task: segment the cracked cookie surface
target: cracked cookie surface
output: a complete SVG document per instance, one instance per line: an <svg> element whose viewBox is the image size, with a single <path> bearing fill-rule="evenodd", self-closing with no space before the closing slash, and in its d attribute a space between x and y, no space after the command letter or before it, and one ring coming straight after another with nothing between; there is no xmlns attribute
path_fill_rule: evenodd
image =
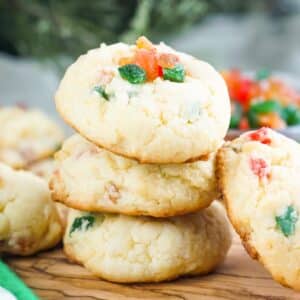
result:
<svg viewBox="0 0 300 300"><path fill-rule="evenodd" d="M103 44L100 48L91 50L81 56L67 70L56 93L55 99L57 109L65 121L82 135L94 143L112 152L146 163L178 163L193 161L214 151L221 145L229 125L230 113L230 103L226 86L221 76L210 65L191 56L176 51L163 44L155 45L155 50L159 54L169 53L177 57L184 68L186 75L183 82L173 82L159 77L152 81L148 81L138 84L133 84L124 79L119 73L120 60L133 56L137 49L135 45L118 43L108 46Z"/></svg>
<svg viewBox="0 0 300 300"><path fill-rule="evenodd" d="M57 170L53 175L50 184L53 198L73 208L88 211L101 211L120 213L132 215L148 215L158 217L164 217L177 215L195 211L208 206L218 196L217 191L215 173L215 153L210 154L206 160L183 164L163 165L141 164L134 160L116 155L94 145L77 134L65 141L61 150L56 154Z"/></svg>
<svg viewBox="0 0 300 300"><path fill-rule="evenodd" d="M231 235L229 225L222 206L218 203L213 203L210 207L197 213L165 219L160 219L148 217L135 217L111 214L93 214L72 210L69 216L67 228L64 239L64 251L70 259L83 265L94 274L104 279L117 282L156 282L174 279L179 276L205 274L216 268L224 259L231 244Z"/></svg>

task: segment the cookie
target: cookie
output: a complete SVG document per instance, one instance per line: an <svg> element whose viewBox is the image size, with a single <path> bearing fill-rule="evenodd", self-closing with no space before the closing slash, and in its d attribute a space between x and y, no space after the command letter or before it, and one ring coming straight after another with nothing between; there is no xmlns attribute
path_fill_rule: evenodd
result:
<svg viewBox="0 0 300 300"><path fill-rule="evenodd" d="M132 215L146 215L158 217L164 217L177 215L195 211L208 206L218 196L217 191L215 173L215 154L213 153L204 161L199 161L192 163L167 165L141 164L134 160L119 156L100 148L89 142L79 135L75 135L65 141L61 150L56 154L57 170L53 175L50 184L53 199L57 200L73 208L87 211L120 213Z"/></svg>
<svg viewBox="0 0 300 300"><path fill-rule="evenodd" d="M27 170L44 179L48 182L52 176L56 169L56 164L54 159L52 158L48 158L33 163L29 165L26 169Z"/></svg>
<svg viewBox="0 0 300 300"><path fill-rule="evenodd" d="M0 107L0 125L1 129L0 134L0 161L1 161L15 168L24 168L31 163L52 155L57 149L63 141L63 134L60 128L42 112L34 109L24 109L17 107Z"/></svg>
<svg viewBox="0 0 300 300"><path fill-rule="evenodd" d="M174 279L180 276L206 274L215 269L224 259L231 243L231 236L229 226L222 207L216 203L200 212L183 216L166 219L160 219L148 217L136 217L114 214L93 214L73 210L69 215L68 226L64 238L64 251L70 259L83 265L95 275L107 280L126 283L141 282L156 282Z"/></svg>
<svg viewBox="0 0 300 300"><path fill-rule="evenodd" d="M30 255L42 250L50 248L54 246L61 240L62 234L62 227L54 204L51 199L48 187L45 181L30 173L25 171L16 171L1 163L0 166L0 253L6 253L22 255Z"/></svg>
<svg viewBox="0 0 300 300"><path fill-rule="evenodd" d="M60 84L55 97L57 109L65 121L82 135L94 143L110 151L123 156L135 159L143 163L181 163L196 160L216 150L221 144L229 125L230 113L230 104L226 86L221 76L210 65L191 56L176 51L162 43L158 45L150 45L147 50L144 45L130 45L118 43L108 46L103 44L100 48L91 50L79 57L77 61L68 68Z"/></svg>
<svg viewBox="0 0 300 300"><path fill-rule="evenodd" d="M300 145L294 141L270 129L263 128L256 131L244 134L235 140L226 144L218 153L217 160L218 177L223 196L231 222L241 238L248 253L255 259L259 260L271 274L275 280L285 286L300 290L300 187L299 183L300 165Z"/></svg>

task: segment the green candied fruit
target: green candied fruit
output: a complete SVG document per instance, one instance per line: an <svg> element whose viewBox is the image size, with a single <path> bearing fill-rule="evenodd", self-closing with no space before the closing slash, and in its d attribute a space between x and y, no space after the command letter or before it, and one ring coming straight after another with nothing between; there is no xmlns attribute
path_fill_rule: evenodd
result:
<svg viewBox="0 0 300 300"><path fill-rule="evenodd" d="M288 206L283 214L279 216L276 216L275 218L277 226L282 232L284 235L284 236L288 237L294 234L297 221L298 221L298 214L294 207L291 205L289 206Z"/></svg>
<svg viewBox="0 0 300 300"><path fill-rule="evenodd" d="M259 127L258 122L258 114L254 112L254 111L250 109L247 114L247 118L250 126L252 128L257 128Z"/></svg>
<svg viewBox="0 0 300 300"><path fill-rule="evenodd" d="M175 82L183 82L185 78L185 72L184 68L181 64L177 64L174 68L163 68L163 77L165 80L169 80Z"/></svg>
<svg viewBox="0 0 300 300"><path fill-rule="evenodd" d="M283 109L283 116L286 122L289 126L297 125L300 124L300 109L294 105L291 104L287 106Z"/></svg>
<svg viewBox="0 0 300 300"><path fill-rule="evenodd" d="M232 116L231 114L230 122L230 126L229 124L230 129L234 129L238 128L241 118L239 115L235 114L233 114Z"/></svg>
<svg viewBox="0 0 300 300"><path fill-rule="evenodd" d="M236 102L232 102L232 104L234 107L234 109L231 115L230 123L230 127L231 129L235 129L239 126L242 115L242 109L240 104Z"/></svg>
<svg viewBox="0 0 300 300"><path fill-rule="evenodd" d="M79 217L75 218L71 227L70 233L70 237L72 233L76 231L87 230L94 225L95 220L95 216L93 215L86 215Z"/></svg>
<svg viewBox="0 0 300 300"><path fill-rule="evenodd" d="M257 81L261 81L267 79L271 76L271 72L269 70L265 69L261 69L259 70L258 70L255 76L255 78Z"/></svg>
<svg viewBox="0 0 300 300"><path fill-rule="evenodd" d="M257 128L259 127L258 120L258 116L261 114L265 114L273 112L277 112L280 116L283 114L283 110L279 102L273 99L268 99L270 100L263 101L259 101L251 104L248 112L247 115L250 127L253 128Z"/></svg>
<svg viewBox="0 0 300 300"><path fill-rule="evenodd" d="M109 96L106 92L104 88L101 86L95 86L94 88L94 92L95 91L107 101L109 101Z"/></svg>
<svg viewBox="0 0 300 300"><path fill-rule="evenodd" d="M252 104L251 103L250 110L258 114L263 114L273 112L280 112L282 108L281 107L280 103L278 101L271 99L269 100L256 102Z"/></svg>
<svg viewBox="0 0 300 300"><path fill-rule="evenodd" d="M146 77L146 73L144 69L135 64L127 64L118 68L119 73L122 78L133 84L140 84L145 82L147 78Z"/></svg>

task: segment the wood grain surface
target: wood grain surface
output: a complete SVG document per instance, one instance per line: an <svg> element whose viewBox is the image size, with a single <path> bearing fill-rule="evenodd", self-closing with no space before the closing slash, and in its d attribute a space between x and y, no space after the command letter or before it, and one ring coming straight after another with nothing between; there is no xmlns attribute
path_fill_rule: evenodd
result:
<svg viewBox="0 0 300 300"><path fill-rule="evenodd" d="M180 279L172 282L157 284L141 284L125 285L116 284L101 280L93 276L82 267L68 262L60 248L40 254L32 258L9 258L5 260L42 299L58 300L71 299L89 300L100 299L183 299L199 299L203 300L214 299L225 299L240 300L245 299L258 300L262 299L275 300L281 300L300 299L300 294L281 286L272 280L269 274L256 262L250 259L240 244L237 238L235 238L233 245L225 262L217 271L209 275L200 277Z"/></svg>

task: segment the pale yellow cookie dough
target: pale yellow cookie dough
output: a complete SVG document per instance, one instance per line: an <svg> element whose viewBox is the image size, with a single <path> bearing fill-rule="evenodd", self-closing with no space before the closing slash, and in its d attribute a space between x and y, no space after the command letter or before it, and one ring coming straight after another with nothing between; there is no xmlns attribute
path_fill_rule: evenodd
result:
<svg viewBox="0 0 300 300"><path fill-rule="evenodd" d="M27 170L42 178L43 178L48 182L52 176L56 169L56 163L54 159L52 158L46 158L48 159L44 159L31 164L27 167Z"/></svg>
<svg viewBox="0 0 300 300"><path fill-rule="evenodd" d="M210 154L207 160L184 164L165 165L141 164L134 160L125 158L114 154L96 146L77 134L65 141L61 150L56 154L57 170L53 175L50 185L54 199L78 210L122 213L132 215L148 215L158 217L172 216L195 211L208 206L218 196L215 175L215 153Z"/></svg>
<svg viewBox="0 0 300 300"><path fill-rule="evenodd" d="M220 185L230 219L235 229L239 234L244 244L246 249L253 258L259 260L271 274L274 279L285 286L300 290L300 186L299 182L300 166L300 145L294 141L287 138L269 129L262 129L254 134L261 137L256 141L251 137L252 133L247 133L227 144L219 151L217 159L218 176Z"/></svg>
<svg viewBox="0 0 300 300"><path fill-rule="evenodd" d="M25 168L31 163L50 156L54 153L63 141L63 132L59 127L42 112L34 109L24 109L17 107L0 107L0 161L1 161L15 168Z"/></svg>
<svg viewBox="0 0 300 300"><path fill-rule="evenodd" d="M86 54L79 57L77 61L68 68L60 84L55 97L57 109L66 122L92 142L122 156L133 158L145 163L180 163L195 160L216 150L221 145L229 125L230 115L230 104L226 86L221 76L208 64L184 53L177 52L162 43L155 46L157 53L172 53L177 55L186 72L185 81L178 83L158 78L151 82L140 84L132 84L122 78L118 71L119 61L124 58L133 56L137 46L120 43L108 46L103 44L100 48L91 50ZM99 85L103 86L109 97L108 101L93 89Z"/></svg>
<svg viewBox="0 0 300 300"><path fill-rule="evenodd" d="M83 265L94 274L106 280L128 283L135 282L156 282L174 279L180 276L205 274L215 269L224 259L231 244L231 238L230 229L223 208L217 203L200 212L183 216L166 219L158 219L147 217L137 217L109 214L93 214L72 210L69 216L67 228L64 239L64 250L69 258Z"/></svg>
<svg viewBox="0 0 300 300"><path fill-rule="evenodd" d="M44 180L26 171L16 171L5 165L0 162L0 253L6 253L22 255L30 255L42 250L50 248L54 246L61 240L62 234L62 227L54 204L51 199L48 187Z"/></svg>

